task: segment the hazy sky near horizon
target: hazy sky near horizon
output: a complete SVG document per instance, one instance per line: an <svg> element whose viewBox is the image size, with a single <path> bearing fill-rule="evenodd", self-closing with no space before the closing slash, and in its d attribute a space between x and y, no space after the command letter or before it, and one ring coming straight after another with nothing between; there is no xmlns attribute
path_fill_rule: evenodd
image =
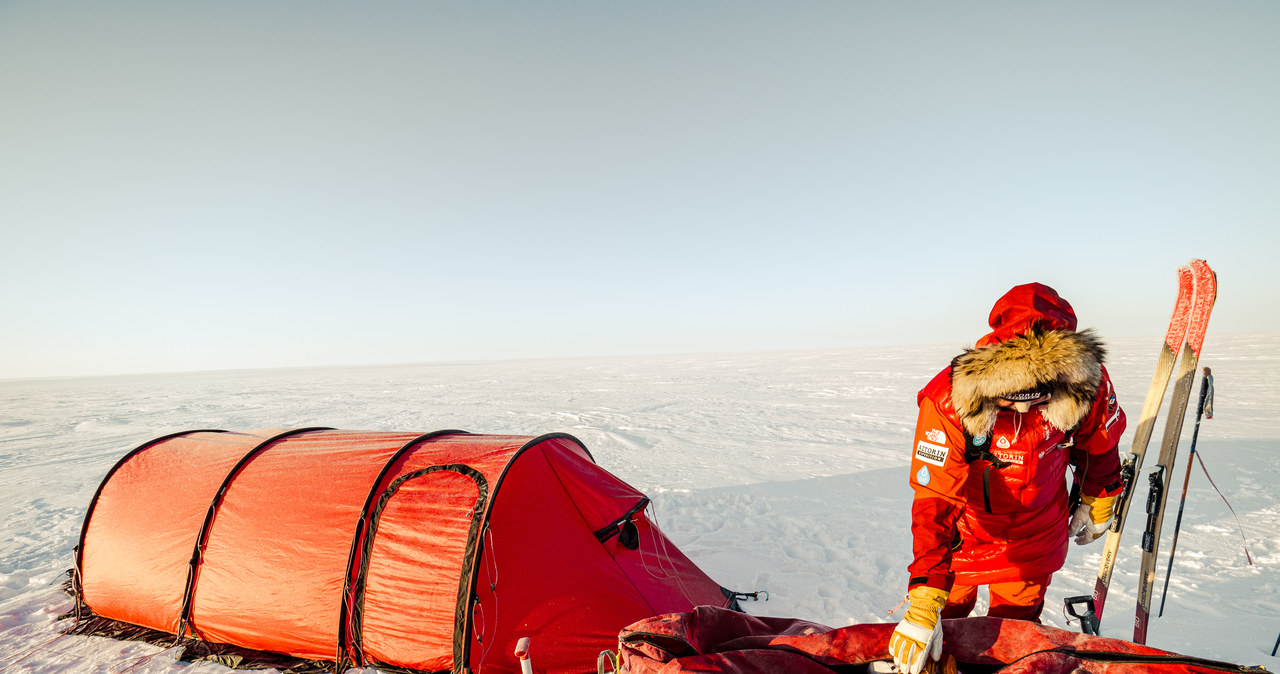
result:
<svg viewBox="0 0 1280 674"><path fill-rule="evenodd" d="M242 368L935 343L969 344L983 333L991 303L1011 285L1037 280L1056 287L1103 336L1162 335L1172 307L1176 266L1202 256L1218 270L1221 292L1211 331L1280 331L1280 2L1251 2L353 2L9 2L0 8L0 378Z"/></svg>

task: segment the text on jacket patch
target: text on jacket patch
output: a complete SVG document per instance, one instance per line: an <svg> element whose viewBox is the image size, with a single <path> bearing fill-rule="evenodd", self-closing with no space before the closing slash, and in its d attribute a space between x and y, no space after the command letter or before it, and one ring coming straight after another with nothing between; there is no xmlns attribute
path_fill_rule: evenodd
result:
<svg viewBox="0 0 1280 674"><path fill-rule="evenodd" d="M923 441L919 441L916 449L915 456L923 462L938 466L944 466L948 453L948 449L944 446L936 445Z"/></svg>
<svg viewBox="0 0 1280 674"><path fill-rule="evenodd" d="M1015 465L1025 465L1025 454L1020 452L995 451L993 454L1001 461Z"/></svg>
<svg viewBox="0 0 1280 674"><path fill-rule="evenodd" d="M944 432L938 429L932 429L926 432L926 438L931 442L940 444L944 444L946 441L946 436Z"/></svg>

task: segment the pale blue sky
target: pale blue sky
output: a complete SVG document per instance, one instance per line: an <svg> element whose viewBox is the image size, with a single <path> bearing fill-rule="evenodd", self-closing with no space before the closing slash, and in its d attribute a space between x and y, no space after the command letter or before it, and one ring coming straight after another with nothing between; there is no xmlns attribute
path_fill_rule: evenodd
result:
<svg viewBox="0 0 1280 674"><path fill-rule="evenodd" d="M1274 2L406 2L5 2L0 9L0 378L284 366L971 342L984 332L987 310L1005 288L1034 279L1055 286L1103 336L1161 335L1170 313L1177 265L1201 256L1217 268L1222 289L1212 331L1280 331L1280 3Z"/></svg>

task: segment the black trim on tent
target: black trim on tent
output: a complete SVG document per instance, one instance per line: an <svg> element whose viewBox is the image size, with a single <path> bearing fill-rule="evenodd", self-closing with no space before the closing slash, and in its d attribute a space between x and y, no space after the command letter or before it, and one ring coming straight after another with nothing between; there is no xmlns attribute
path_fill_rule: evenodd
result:
<svg viewBox="0 0 1280 674"><path fill-rule="evenodd" d="M542 435L535 438L527 443L512 457L512 461L527 448L547 440L556 439L565 439L570 440L579 446L591 461L594 465L597 463L589 450L582 441L570 434L561 432L555 432Z"/></svg>
<svg viewBox="0 0 1280 674"><path fill-rule="evenodd" d="M464 621L469 619L469 605L474 585L475 561L479 551L478 540L482 525L482 516L491 500L488 482L482 472L466 464L446 464L431 466L399 476L383 491L369 517L368 532L363 541L360 568L355 581L355 595L351 617L351 640L357 650L361 649L362 637L362 619L370 556L381 514L392 497L405 482L432 473L446 471L453 472L472 479L477 485L477 494L466 542L466 552L462 560L455 611L453 650L454 672L467 671L466 659L469 655L469 638ZM361 650L358 662L365 664L364 654ZM380 667L382 663L370 662L374 667Z"/></svg>
<svg viewBox="0 0 1280 674"><path fill-rule="evenodd" d="M194 591L204 551L216 512L222 501L232 481L251 460L274 443L288 437L308 432L334 430L328 427L306 427L283 432L264 440L244 455L230 470L217 490L207 511L197 538L192 556L189 562L188 573L177 630L177 636L181 637L185 636L189 627L193 636L200 637L191 621Z"/></svg>
<svg viewBox="0 0 1280 674"><path fill-rule="evenodd" d="M66 635L95 636L127 641L136 641L150 644L166 649L181 646L174 655L179 662L213 662L235 669L276 670L282 674L333 674L333 662L321 660L311 660L290 655L188 638L176 639L172 633L139 626L95 615L90 611L87 617L61 631Z"/></svg>
<svg viewBox="0 0 1280 674"><path fill-rule="evenodd" d="M586 447L578 438L566 433L549 433L531 439L514 452L494 484L488 507L483 514L482 529L487 529L492 512L492 505L498 494L502 483L518 458L528 450L546 441L554 439L564 439L572 441L580 447L595 465L594 458ZM459 625L464 622L465 635L462 636L463 648L462 668L469 667L472 633L472 610L475 602L468 601L464 616L458 616ZM467 594L469 598L477 597L478 566L472 569L469 587ZM475 547L475 557L480 558L483 553L483 540L481 539ZM458 661L455 661L455 671L460 671ZM455 639L459 638L459 634L455 632Z"/></svg>
<svg viewBox="0 0 1280 674"><path fill-rule="evenodd" d="M468 431L454 430L439 430L416 437L398 449L385 463L371 485L354 531L344 578L337 637L338 641L335 655L336 671L342 671L358 661L353 651L359 648L359 643L352 644L348 637L350 631L348 623L351 612L350 602L354 579L356 555L369 527L369 516L379 492L379 487L396 464L406 453L429 440L446 435L470 435Z"/></svg>
<svg viewBox="0 0 1280 674"><path fill-rule="evenodd" d="M105 475L88 505L84 518L78 544L75 550L75 562L73 580L73 587L77 598L82 596L81 576L83 568L83 554L89 523L103 490L110 479L124 464L137 454L151 447L171 439L195 433L224 433L228 431L217 429L199 429L182 431L159 437L143 443L120 458Z"/></svg>

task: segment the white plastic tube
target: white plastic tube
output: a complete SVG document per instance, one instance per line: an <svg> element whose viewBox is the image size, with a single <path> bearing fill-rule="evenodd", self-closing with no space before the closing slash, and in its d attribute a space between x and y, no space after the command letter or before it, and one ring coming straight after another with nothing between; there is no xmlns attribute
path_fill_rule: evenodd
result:
<svg viewBox="0 0 1280 674"><path fill-rule="evenodd" d="M519 639L514 653L516 658L520 661L522 674L533 674L532 665L529 656L529 649L530 641L529 637L524 637Z"/></svg>

